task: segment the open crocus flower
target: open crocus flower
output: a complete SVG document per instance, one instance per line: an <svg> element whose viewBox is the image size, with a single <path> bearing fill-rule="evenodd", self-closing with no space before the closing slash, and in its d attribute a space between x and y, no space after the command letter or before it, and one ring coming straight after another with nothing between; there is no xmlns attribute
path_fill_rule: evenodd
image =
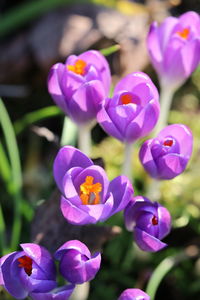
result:
<svg viewBox="0 0 200 300"><path fill-rule="evenodd" d="M114 90L113 98L107 98L101 108L97 115L97 120L104 130L110 135L126 143L131 143L138 139L147 135L150 133L156 124L159 116L159 111L158 92L155 86L149 77L144 73L140 72L136 72L128 75L118 82Z"/></svg>
<svg viewBox="0 0 200 300"><path fill-rule="evenodd" d="M192 133L187 126L180 124L174 124L166 127L162 130L160 132L156 138L145 141L140 150L139 154L140 160L143 166L150 176L157 179L171 179L179 175L184 171L192 153L193 139Z"/></svg>
<svg viewBox="0 0 200 300"><path fill-rule="evenodd" d="M139 289L128 289L124 290L118 299L119 300L150 300L150 298L146 293Z"/></svg>
<svg viewBox="0 0 200 300"><path fill-rule="evenodd" d="M127 230L133 231L136 244L144 251L155 252L161 250L168 245L160 241L170 232L171 224L171 218L168 210L156 202L152 202L148 199L141 196L136 196L132 200L126 208L124 213L125 223Z"/></svg>
<svg viewBox="0 0 200 300"><path fill-rule="evenodd" d="M74 284L70 284L59 288L57 288L50 292L46 293L31 293L31 295L30 295L33 300L68 300L74 290L75 286Z"/></svg>
<svg viewBox="0 0 200 300"><path fill-rule="evenodd" d="M62 193L61 202L61 209L64 216L70 223L79 225L94 223L108 219L112 215L125 208L130 200L133 193L133 188L130 182L126 176L118 176L110 182L109 181L103 168L94 164L88 157L79 150L70 146L66 146L61 148L56 157L54 163L54 177L58 187Z"/></svg>
<svg viewBox="0 0 200 300"><path fill-rule="evenodd" d="M148 49L151 61L159 76L162 85L169 85L174 87L176 90L191 74L198 65L200 60L200 16L196 13L191 11L185 13L178 18L172 17L167 17L163 23L159 27L155 22L151 25L147 40Z"/></svg>
<svg viewBox="0 0 200 300"><path fill-rule="evenodd" d="M52 258L48 251L44 248L38 245L30 243L25 244L21 244L22 251L14 252L5 256L1 258L0 263L0 283L14 298L19 299L23 299L27 297L31 292L38 293L44 293L48 292L56 287L56 271L54 263Z"/></svg>
<svg viewBox="0 0 200 300"><path fill-rule="evenodd" d="M77 284L81 284L88 281L92 280L96 274L99 270L101 261L101 254L97 253L92 256L89 250L84 243L77 240L72 240L67 242L58 249L54 255L56 259L60 261L59 268L62 275L66 280L72 283Z"/></svg>
<svg viewBox="0 0 200 300"><path fill-rule="evenodd" d="M54 100L59 107L76 122L81 124L89 122L96 118L96 115L100 104L104 98L109 92L111 80L109 65L103 55L99 52L94 50L85 52L78 56L74 55L69 56L64 64L58 63L51 68L48 79L48 90Z"/></svg>

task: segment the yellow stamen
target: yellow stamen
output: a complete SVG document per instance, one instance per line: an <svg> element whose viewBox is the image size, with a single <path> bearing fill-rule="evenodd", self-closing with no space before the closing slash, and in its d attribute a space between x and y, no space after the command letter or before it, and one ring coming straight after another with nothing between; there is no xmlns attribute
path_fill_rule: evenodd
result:
<svg viewBox="0 0 200 300"><path fill-rule="evenodd" d="M181 31L178 31L177 33L180 37L184 39L188 39L190 33L190 29L189 28L185 28Z"/></svg>
<svg viewBox="0 0 200 300"><path fill-rule="evenodd" d="M80 197L83 205L91 205L99 204L100 202L100 197L99 193L102 191L102 187L101 183L97 183L93 184L94 178L91 176L87 176L85 180L85 182L80 185Z"/></svg>
<svg viewBox="0 0 200 300"><path fill-rule="evenodd" d="M74 65L68 65L67 68L68 70L80 75L83 75L81 76L85 75L85 71L86 73L85 69L87 65L86 62L80 59L78 59L75 63Z"/></svg>

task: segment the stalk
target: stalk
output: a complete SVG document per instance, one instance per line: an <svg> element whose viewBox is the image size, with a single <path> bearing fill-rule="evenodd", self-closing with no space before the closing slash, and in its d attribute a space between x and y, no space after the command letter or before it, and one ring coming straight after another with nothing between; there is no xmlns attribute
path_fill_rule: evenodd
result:
<svg viewBox="0 0 200 300"><path fill-rule="evenodd" d="M122 168L122 174L125 175L132 181L133 176L132 169L131 159L133 151L133 144L129 143L126 143L125 145L124 156L124 160Z"/></svg>
<svg viewBox="0 0 200 300"><path fill-rule="evenodd" d="M89 156L91 153L91 130L94 124L92 123L88 123L90 124L82 124L78 126L78 146L80 150L84 153Z"/></svg>
<svg viewBox="0 0 200 300"><path fill-rule="evenodd" d="M164 128L167 124L169 113L171 106L175 89L174 87L167 85L161 84L160 101L160 115L158 123L155 130L155 134L157 135L160 131L160 130Z"/></svg>

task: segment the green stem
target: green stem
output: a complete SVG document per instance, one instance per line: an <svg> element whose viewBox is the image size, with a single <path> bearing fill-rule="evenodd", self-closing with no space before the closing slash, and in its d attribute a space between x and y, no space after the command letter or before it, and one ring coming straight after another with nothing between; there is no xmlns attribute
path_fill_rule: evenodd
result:
<svg viewBox="0 0 200 300"><path fill-rule="evenodd" d="M65 117L64 120L63 128L61 137L61 141L60 142L61 146L70 145L75 146L77 138L77 125L67 117Z"/></svg>
<svg viewBox="0 0 200 300"><path fill-rule="evenodd" d="M10 182L11 176L11 172L9 163L2 144L0 141L0 174L2 177L5 183L8 184Z"/></svg>
<svg viewBox="0 0 200 300"><path fill-rule="evenodd" d="M1 253L4 255L6 251L7 247L6 245L5 230L6 227L5 224L3 213L1 205L0 206L0 243Z"/></svg>
<svg viewBox="0 0 200 300"><path fill-rule="evenodd" d="M132 166L132 162L131 164L132 158L133 148L133 144L129 143L126 143L125 145L124 156L124 160L122 168L122 174L127 176L131 181L131 183L133 179Z"/></svg>
<svg viewBox="0 0 200 300"><path fill-rule="evenodd" d="M21 226L21 202L22 198L21 194L22 182L22 175L20 159L15 133L10 119L2 100L0 98L0 122L3 132L5 139L11 166L12 182L13 182L12 186L13 190L14 206L14 217L12 230L11 241L11 246L12 250L15 250L18 244L20 236Z"/></svg>
<svg viewBox="0 0 200 300"><path fill-rule="evenodd" d="M171 106L173 98L174 92L175 92L175 88L168 85L161 84L160 99L160 114L158 124L156 125L155 134L157 135L160 131L162 129L167 125L169 113Z"/></svg>
<svg viewBox="0 0 200 300"><path fill-rule="evenodd" d="M91 149L91 130L94 124L93 125L93 122L89 124L83 124L78 126L78 145L79 149L87 155L90 155Z"/></svg>
<svg viewBox="0 0 200 300"><path fill-rule="evenodd" d="M63 113L57 106L48 106L50 107L43 108L33 112L26 114L22 119L18 120L14 123L14 126L16 134L20 134L26 127L41 120L48 119L46 118L54 117L60 115L64 114Z"/></svg>
<svg viewBox="0 0 200 300"><path fill-rule="evenodd" d="M118 44L116 44L107 48L101 49L100 52L105 56L107 56L120 50L120 45Z"/></svg>
<svg viewBox="0 0 200 300"><path fill-rule="evenodd" d="M177 255L175 255L164 259L157 267L154 271L149 281L146 289L146 293L149 295L151 300L154 300L157 290L162 280L165 276L175 265L189 257L183 252L181 252Z"/></svg>

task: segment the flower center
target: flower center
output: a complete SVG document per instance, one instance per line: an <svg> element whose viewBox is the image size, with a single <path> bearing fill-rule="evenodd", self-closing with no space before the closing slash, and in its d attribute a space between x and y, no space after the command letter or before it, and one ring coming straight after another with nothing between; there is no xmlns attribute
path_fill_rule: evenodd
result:
<svg viewBox="0 0 200 300"><path fill-rule="evenodd" d="M87 65L85 61L80 59L78 59L75 63L74 65L68 65L67 68L68 70L80 75L83 75L81 76L85 75L86 71L85 69Z"/></svg>
<svg viewBox="0 0 200 300"><path fill-rule="evenodd" d="M190 29L189 28L185 28L182 30L177 32L177 33L180 37L184 39L188 39L190 33Z"/></svg>
<svg viewBox="0 0 200 300"><path fill-rule="evenodd" d="M158 218L155 216L153 216L151 221L153 225L157 225L158 223Z"/></svg>
<svg viewBox="0 0 200 300"><path fill-rule="evenodd" d="M164 147L165 146L171 147L173 144L173 140L171 139L166 139L163 143Z"/></svg>
<svg viewBox="0 0 200 300"><path fill-rule="evenodd" d="M24 268L24 270L29 277L32 273L32 259L30 257L26 256L23 256L19 258L18 261L21 264L17 265L22 268Z"/></svg>
<svg viewBox="0 0 200 300"><path fill-rule="evenodd" d="M120 98L122 104L125 105L132 103L135 104L139 105L140 103L140 99L136 96L132 95L134 94L127 93L125 93L121 95Z"/></svg>
<svg viewBox="0 0 200 300"><path fill-rule="evenodd" d="M102 186L100 182L93 184L94 178L91 176L87 176L85 180L85 182L80 185L80 199L82 200L82 204L87 205L91 205L99 204L100 202L100 196L99 194L102 190Z"/></svg>

